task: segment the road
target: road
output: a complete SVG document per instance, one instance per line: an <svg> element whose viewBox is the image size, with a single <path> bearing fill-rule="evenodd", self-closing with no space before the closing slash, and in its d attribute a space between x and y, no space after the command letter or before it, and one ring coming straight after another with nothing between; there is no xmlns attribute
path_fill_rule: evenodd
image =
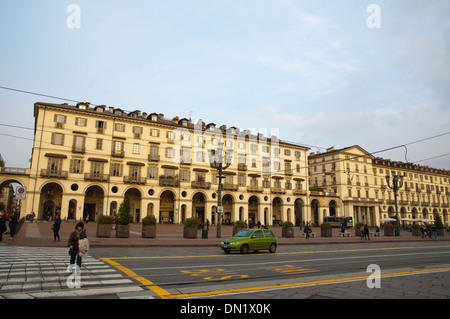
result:
<svg viewBox="0 0 450 319"><path fill-rule="evenodd" d="M450 245L446 242L423 241L425 242L330 245L279 246L276 254L265 253L233 254L226 255L216 248L100 248L91 250L90 254L117 269L143 287L149 290L153 297L166 299L183 298L365 298L450 298Z"/></svg>

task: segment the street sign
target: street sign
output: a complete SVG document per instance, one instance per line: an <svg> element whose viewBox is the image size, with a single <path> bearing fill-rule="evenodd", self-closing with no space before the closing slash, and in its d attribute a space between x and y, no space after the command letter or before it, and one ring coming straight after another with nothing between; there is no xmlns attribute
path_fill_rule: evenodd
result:
<svg viewBox="0 0 450 319"><path fill-rule="evenodd" d="M26 188L21 186L18 186L16 189L16 199L19 200L25 200L26 196Z"/></svg>
<svg viewBox="0 0 450 319"><path fill-rule="evenodd" d="M223 211L223 206L219 206L218 205L217 210L218 213L222 213Z"/></svg>

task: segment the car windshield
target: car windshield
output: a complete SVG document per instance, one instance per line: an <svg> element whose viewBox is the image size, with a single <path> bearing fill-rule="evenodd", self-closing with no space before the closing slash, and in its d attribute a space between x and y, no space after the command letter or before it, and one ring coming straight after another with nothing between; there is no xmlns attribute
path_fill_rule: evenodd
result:
<svg viewBox="0 0 450 319"><path fill-rule="evenodd" d="M239 232L234 236L237 237L249 237L253 232L253 230L243 230Z"/></svg>

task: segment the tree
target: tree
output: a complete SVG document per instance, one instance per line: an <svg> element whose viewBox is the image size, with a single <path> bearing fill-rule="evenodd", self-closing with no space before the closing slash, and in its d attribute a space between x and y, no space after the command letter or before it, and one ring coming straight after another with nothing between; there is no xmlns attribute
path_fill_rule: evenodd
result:
<svg viewBox="0 0 450 319"><path fill-rule="evenodd" d="M6 164L1 154L0 155L0 168L1 168L5 167L5 163Z"/></svg>
<svg viewBox="0 0 450 319"><path fill-rule="evenodd" d="M131 221L132 223L133 218L129 213L131 208L130 201L128 196L125 196L123 202L120 204L118 216L117 220L120 225L128 225Z"/></svg>

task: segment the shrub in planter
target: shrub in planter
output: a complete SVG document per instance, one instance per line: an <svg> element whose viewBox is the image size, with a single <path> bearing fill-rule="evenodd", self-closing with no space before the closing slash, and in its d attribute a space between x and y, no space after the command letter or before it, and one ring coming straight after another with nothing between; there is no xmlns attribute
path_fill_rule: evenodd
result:
<svg viewBox="0 0 450 319"><path fill-rule="evenodd" d="M437 230L437 235L440 236L444 236L445 234L445 227L443 223L440 215L438 214L436 214L435 219L435 223Z"/></svg>
<svg viewBox="0 0 450 319"><path fill-rule="evenodd" d="M414 223L412 227L412 235L415 236L422 236L421 229L420 231L421 226L418 224Z"/></svg>
<svg viewBox="0 0 450 319"><path fill-rule="evenodd" d="M289 222L287 221L282 224L282 237L289 238L293 238L294 236L294 226L292 222Z"/></svg>
<svg viewBox="0 0 450 319"><path fill-rule="evenodd" d="M130 231L130 227L129 223L132 222L133 217L129 214L130 208L130 204L129 197L125 195L123 202L120 204L119 211L117 219L118 223L116 227L116 237L119 238L128 238L129 236Z"/></svg>
<svg viewBox="0 0 450 319"><path fill-rule="evenodd" d="M156 236L156 218L153 216L147 216L142 219L142 225L143 223L142 230L142 237L145 238L155 238Z"/></svg>
<svg viewBox="0 0 450 319"><path fill-rule="evenodd" d="M325 222L320 225L321 230L321 236L324 237L332 237L332 227L331 223L327 222Z"/></svg>
<svg viewBox="0 0 450 319"><path fill-rule="evenodd" d="M108 238L110 237L113 220L113 218L109 216L102 215L97 218L97 231L96 236L102 238Z"/></svg>
<svg viewBox="0 0 450 319"><path fill-rule="evenodd" d="M384 226L384 235L387 236L394 236L395 234L395 226L391 223L386 223Z"/></svg>
<svg viewBox="0 0 450 319"><path fill-rule="evenodd" d="M198 225L199 221L197 218L188 218L185 220L183 236L184 238L195 239L197 238Z"/></svg>
<svg viewBox="0 0 450 319"><path fill-rule="evenodd" d="M236 221L233 228L233 236L239 232L240 231L246 228L248 226L244 223L246 222L240 221Z"/></svg>

